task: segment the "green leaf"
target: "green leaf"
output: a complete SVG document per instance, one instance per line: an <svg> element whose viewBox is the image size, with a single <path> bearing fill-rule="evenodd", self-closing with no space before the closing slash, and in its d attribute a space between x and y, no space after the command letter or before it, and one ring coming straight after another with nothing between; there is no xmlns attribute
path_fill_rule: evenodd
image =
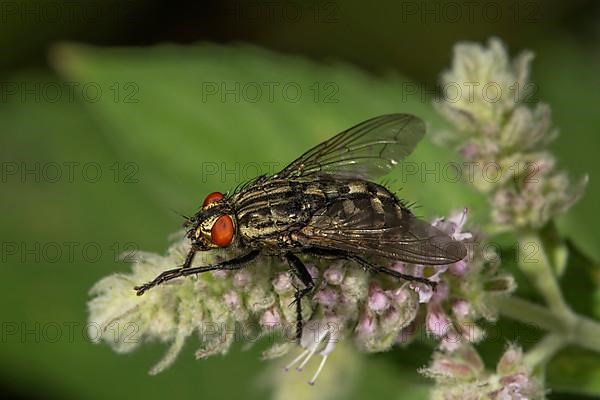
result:
<svg viewBox="0 0 600 400"><path fill-rule="evenodd" d="M563 276L560 279L561 286L565 300L577 313L598 318L600 317L600 310L595 309L594 294L599 288L598 282L600 281L600 266L579 250L572 241L567 242L569 256L568 265Z"/></svg>
<svg viewBox="0 0 600 400"><path fill-rule="evenodd" d="M150 379L146 373L164 351L164 344L146 345L129 358L114 354L108 347L91 345L85 332L87 291L98 278L130 267L115 258L131 242L135 249L162 252L168 244L167 234L178 229L180 220L169 209L193 212L208 191L228 190L257 172L246 166L271 162L281 167L311 146L358 121L385 112L412 112L436 124L428 99L408 102L403 91L410 82L398 77L375 78L345 65L320 65L295 57L281 56L253 48L224 48L205 45L189 48L167 46L149 49L104 50L66 45L53 53L53 60L65 82L48 73L8 77L7 81L47 85L76 85L74 100L65 94L57 101L25 101L14 95L0 110L4 130L13 134L0 137L3 162L32 164L54 162L99 163L104 174L100 181L88 184L79 174L72 183L65 178L53 183L43 178L23 181L18 175L2 183L1 203L6 211L0 231L4 242L31 245L74 242L98 244L104 253L98 262L88 262L79 251L71 261L66 254L55 263L12 254L0 285L0 289L7 299L0 307L4 322L17 329L0 349L0 367L7 378L26 386L23 376L46 387L58 397L107 398L117 386L121 397L164 398L170 396L188 398L200 393L212 397L264 398L265 394L252 387L262 369L257 351L242 353L239 345L226 357L194 362L192 342L169 371ZM466 205L477 211L478 197L461 185L443 182L440 173L421 179L420 172L408 176L396 175L404 189L400 195L425 206L419 213L427 217ZM296 103L279 92L272 103L266 94L258 102L230 101L231 97L207 96L204 90L210 82L225 83L230 87L277 82L279 86L300 87L303 94ZM361 399L376 379L382 380L382 394L395 386L397 374L385 364L378 363L353 395ZM410 161L417 163L433 162L441 164L453 158L453 152L423 141ZM60 326L61 338L51 343L43 328ZM124 182L127 162L135 165L134 182ZM427 383L421 380L410 391L424 395ZM92 382L80 378L102 372L103 380ZM43 336L21 337L23 326ZM230 375L247 377L238 385L230 385ZM406 371L401 381L409 384L414 374ZM116 163L121 173L115 181L111 167ZM217 164L217 175L205 168ZM68 326L75 326L72 338L68 334ZM16 211L13 198L21 199Z"/></svg>
<svg viewBox="0 0 600 400"><path fill-rule="evenodd" d="M189 211L199 204L206 192L217 190L225 191L260 173L274 172L314 145L357 122L383 113L400 112L414 113L429 122L436 120L429 99L406 95L407 87L415 88L414 84L399 77L375 78L346 65L320 65L295 57L278 55L252 47L227 48L210 45L191 47L162 46L157 48L109 50L63 44L53 52L54 63L66 80L82 82L93 81L106 88L128 88L135 103L103 99L88 106L110 133L110 139L123 156L138 159L141 167L152 179L146 180L150 192L172 207ZM393 177L402 189L401 196L425 207L423 214L445 213L452 208L470 207L476 211L481 209L481 200L463 185L448 181L445 167L453 155L452 150L437 148L425 140L410 159L411 169L398 168Z"/></svg>
<svg viewBox="0 0 600 400"><path fill-rule="evenodd" d="M560 231L565 232L580 246L585 253L589 254L596 260L600 260L600 249L597 245L597 239L600 235L600 215L597 211L597 205L600 201L600 183L592 174L597 171L597 150L600 146L600 136L596 133L600 122L600 115L597 111L597 105L600 101L600 93L597 89L600 84L600 76L597 72L600 67L600 58L597 51L590 51L573 40L562 37L551 36L536 52L537 57L534 63L532 76L536 97L552 106L554 124L560 131L560 135L552 146L560 161L560 167L568 170L574 181L586 174L592 175L582 199L559 220Z"/></svg>
<svg viewBox="0 0 600 400"><path fill-rule="evenodd" d="M22 389L29 390L36 381L36 390L58 398L70 397L104 398L114 392L114 387L109 390L104 381L91 382L80 378L102 371L108 379L121 379L120 392L135 395L135 387L129 386L126 375L127 361L105 348L91 345L86 332L88 290L95 281L108 274L130 268L128 264L118 261L118 255L129 246L161 251L166 247L165 237L170 231L168 213L160 213L160 206L145 196L139 183L114 179L115 166L123 165L105 141L99 128L81 105L65 96L54 102L36 100L35 95L10 96L0 110L3 130L7 133L0 138L4 177L1 186L0 206L5 210L0 228L0 241L4 246L2 252L3 274L0 285L4 300L0 304L4 345L0 347L0 367L7 381ZM57 76L36 72L6 77L6 82L24 82L30 87L51 87L57 84ZM147 367L151 362L142 356L134 361L134 369L139 372L138 387L143 386ZM14 167L14 173L8 173L8 166ZM128 378L135 381L131 373Z"/></svg>
<svg viewBox="0 0 600 400"><path fill-rule="evenodd" d="M570 347L561 351L558 355L553 358L547 370L547 378L550 383L552 388L557 392L562 392L587 395L596 397L600 396L600 355L577 347Z"/></svg>

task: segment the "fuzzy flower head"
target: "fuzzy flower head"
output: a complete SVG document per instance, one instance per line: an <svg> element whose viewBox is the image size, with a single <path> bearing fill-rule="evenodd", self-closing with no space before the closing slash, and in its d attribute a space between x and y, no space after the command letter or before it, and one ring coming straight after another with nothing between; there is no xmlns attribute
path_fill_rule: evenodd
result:
<svg viewBox="0 0 600 400"><path fill-rule="evenodd" d="M424 329L428 336L438 340L439 348L449 351L455 350L464 343L477 343L485 337L485 330L478 325L478 320L496 321L497 313L494 303L494 298L509 295L516 287L513 276L497 273L498 256L483 245L485 241L481 234L463 230L467 220L467 210L465 209L447 217L434 220L433 225L455 239L467 244L468 254L465 259L450 265L436 267L398 263L394 267L405 274L427 278L438 283L437 288L434 292L429 286L419 283L411 283L410 287L419 295L419 302L423 304L420 312L424 317ZM402 342L406 343L419 332L413 325L403 333Z"/></svg>
<svg viewBox="0 0 600 400"><path fill-rule="evenodd" d="M266 337L273 343L263 354L264 359L280 357L296 347L296 308L290 306L301 283L280 260L274 257L261 257L243 269L235 271L220 271L174 280L154 288L142 296L136 296L133 286L150 280L164 270L182 263L189 249L189 241L179 237L164 256L144 253L139 255L130 274L116 274L99 281L91 290L92 299L89 303L91 325L101 327L101 335L95 337L95 341L105 341L117 352L130 352L146 341L158 341L171 344L164 358L150 371L154 374L162 371L173 362L189 336L196 335L202 346L196 352L197 359L227 353L235 339L250 343ZM495 314L487 300L494 292L486 289L490 280L506 280L502 293L512 290L511 278L499 276L487 268L479 250L470 250L467 259L448 266L432 266L398 263L387 266L410 275L424 277L439 283L435 293L428 285L401 280L385 274L370 274L349 261L309 259L304 260L315 283L315 289L302 300L304 327L299 345L302 350L287 367L301 370L313 356L321 357L321 361L310 383L314 382L339 342L350 343L357 351L366 353L386 351L396 344L408 342L418 330L419 321L425 321L427 333L440 340L442 348L477 340L484 335L481 329L474 327L477 318L493 319ZM456 240L471 241L475 235L464 231L467 215L465 209L448 218L436 219L433 224ZM207 265L220 260L225 254L218 252L203 252L194 261L194 265ZM134 334L127 334L126 326L133 327Z"/></svg>
<svg viewBox="0 0 600 400"><path fill-rule="evenodd" d="M505 48L498 39L491 39L487 48L471 43L462 43L455 46L452 68L442 74L441 83L444 99L436 105L442 113L464 131L483 131L489 134L499 134L501 124L505 117L526 94L529 89L528 84L529 65L534 55L529 52L524 53L511 62Z"/></svg>
<svg viewBox="0 0 600 400"><path fill-rule="evenodd" d="M587 182L586 176L577 182L572 182L564 172L556 171L556 160L546 147L557 135L557 130L552 128L551 110L548 105L541 103L531 107L524 102L532 86L528 79L530 66L533 56L530 52L523 53L511 61L507 51L499 40L491 38L487 47L472 43L461 43L455 47L452 68L442 75L443 98L435 102L436 109L453 125L454 130L437 133L437 140L457 147L459 153L472 168L467 179L476 189L488 195L492 210L492 220L497 230L539 228L570 207L581 197ZM450 95L449 88L455 88L460 95Z"/></svg>
<svg viewBox="0 0 600 400"><path fill-rule="evenodd" d="M475 349L470 345L463 345L452 352L436 352L431 363L428 367L421 369L421 373L433 379L436 384L429 397L434 400L475 399L503 400L508 399L544 399L544 391L542 386L532 375L532 371L524 364L521 349L514 345L509 345L498 362L494 372L486 371L483 362Z"/></svg>

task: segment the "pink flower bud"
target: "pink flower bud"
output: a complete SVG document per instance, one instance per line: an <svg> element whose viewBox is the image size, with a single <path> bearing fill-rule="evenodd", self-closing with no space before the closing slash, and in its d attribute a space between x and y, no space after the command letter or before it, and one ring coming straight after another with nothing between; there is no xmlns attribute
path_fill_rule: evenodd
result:
<svg viewBox="0 0 600 400"><path fill-rule="evenodd" d="M474 380L484 372L484 366L482 360L472 346L462 346L457 348L455 352L442 352L438 351L434 353L433 360L429 368L422 370L428 376L450 378L465 382Z"/></svg>
<svg viewBox="0 0 600 400"><path fill-rule="evenodd" d="M410 288L412 289L418 294L419 298L419 303L424 304L422 303L427 303L432 299L433 293L434 293L432 288L428 285L423 283L411 282L410 284Z"/></svg>
<svg viewBox="0 0 600 400"><path fill-rule="evenodd" d="M445 351L450 352L454 352L459 349L463 341L462 336L458 334L454 328L449 328L446 333L443 337L440 342L440 348Z"/></svg>
<svg viewBox="0 0 600 400"><path fill-rule="evenodd" d="M444 358L440 359L434 360L431 366L427 372L453 379L464 380L466 381L472 379L474 376L472 369L467 365L460 363L460 361Z"/></svg>
<svg viewBox="0 0 600 400"><path fill-rule="evenodd" d="M268 308L262 315L259 322L263 328L271 328L279 326L281 323L281 317L279 311L274 308Z"/></svg>
<svg viewBox="0 0 600 400"><path fill-rule="evenodd" d="M455 275L460 277L464 276L469 272L469 268L467 263L465 260L461 260L449 266L449 272Z"/></svg>
<svg viewBox="0 0 600 400"><path fill-rule="evenodd" d="M235 287L239 288L243 288L247 286L250 283L251 279L249 272L247 271L242 270L235 273L233 277L233 283Z"/></svg>
<svg viewBox="0 0 600 400"><path fill-rule="evenodd" d="M498 392L494 393L494 399L513 399L536 398L541 397L542 391L538 383L525 373L522 372L500 379L500 384L504 386Z"/></svg>
<svg viewBox="0 0 600 400"><path fill-rule="evenodd" d="M505 376L510 374L514 374L521 367L522 355L522 351L520 347L514 345L510 345L501 357L497 365L496 370L499 375Z"/></svg>
<svg viewBox="0 0 600 400"><path fill-rule="evenodd" d="M232 309L236 309L240 306L241 302L241 300L238 294L238 293L233 290L230 290L223 295L223 300L226 305L230 308Z"/></svg>
<svg viewBox="0 0 600 400"><path fill-rule="evenodd" d="M454 314L459 320L464 319L468 317L472 310L471 304L467 301L463 299L460 299L453 302L452 306L452 310Z"/></svg>
<svg viewBox="0 0 600 400"><path fill-rule="evenodd" d="M435 303L430 303L428 306L426 318L426 327L428 332L433 335L437 337L441 337L445 336L451 327L451 324L449 319L439 304Z"/></svg>
<svg viewBox="0 0 600 400"><path fill-rule="evenodd" d="M325 287L317 292L314 297L314 300L318 303L326 307L330 308L337 304L338 298L338 294L333 288Z"/></svg>
<svg viewBox="0 0 600 400"><path fill-rule="evenodd" d="M319 269L313 264L307 264L306 267L313 280L315 280L319 278Z"/></svg>
<svg viewBox="0 0 600 400"><path fill-rule="evenodd" d="M473 143L469 143L461 148L459 151L462 157L468 160L471 160L475 158L479 153L479 149L477 145Z"/></svg>
<svg viewBox="0 0 600 400"><path fill-rule="evenodd" d="M356 327L356 330L359 336L371 336L375 332L376 328L376 318L368 312L364 312L359 321Z"/></svg>
<svg viewBox="0 0 600 400"><path fill-rule="evenodd" d="M279 294L284 293L292 289L292 281L289 273L285 272L281 272L271 281L275 291Z"/></svg>
<svg viewBox="0 0 600 400"><path fill-rule="evenodd" d="M327 282L332 285L339 285L342 283L344 276L344 270L339 263L333 263L324 273L324 277Z"/></svg>
<svg viewBox="0 0 600 400"><path fill-rule="evenodd" d="M406 303L410 298L412 294L410 291L405 288L407 287L401 287L393 290L391 290L385 291L386 295L391 299L398 305L402 305Z"/></svg>
<svg viewBox="0 0 600 400"><path fill-rule="evenodd" d="M381 288L377 285L373 284L369 289L368 302L368 306L370 310L375 312L380 313L386 310L389 306L389 300Z"/></svg>
<svg viewBox="0 0 600 400"><path fill-rule="evenodd" d="M486 334L484 330L474 323L469 321L462 322L458 322L458 328L463 338L471 343L475 343L480 342L484 338Z"/></svg>

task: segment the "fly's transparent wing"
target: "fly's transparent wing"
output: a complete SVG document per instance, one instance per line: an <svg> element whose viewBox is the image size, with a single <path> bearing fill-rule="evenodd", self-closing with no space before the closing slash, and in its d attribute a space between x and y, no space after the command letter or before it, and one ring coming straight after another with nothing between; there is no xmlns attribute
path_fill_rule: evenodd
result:
<svg viewBox="0 0 600 400"><path fill-rule="evenodd" d="M445 233L426 222L417 218L405 208L398 204L390 203L373 205L373 198L366 197L358 199L343 199L315 213L309 223L301 231L301 240L305 246L340 250L354 254L374 256L416 264L437 265L449 264L462 260L467 254L465 246L460 242L454 240Z"/></svg>
<svg viewBox="0 0 600 400"><path fill-rule="evenodd" d="M273 177L278 178L298 178L326 174L348 178L357 178L371 180L386 174L404 158L412 152L425 133L425 123L417 117L407 114L390 114L376 117L363 122L333 137L311 149Z"/></svg>

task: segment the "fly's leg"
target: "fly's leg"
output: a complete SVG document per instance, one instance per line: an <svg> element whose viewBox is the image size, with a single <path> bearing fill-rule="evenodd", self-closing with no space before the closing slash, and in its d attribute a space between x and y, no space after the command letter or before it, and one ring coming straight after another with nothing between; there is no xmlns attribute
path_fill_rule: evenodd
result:
<svg viewBox="0 0 600 400"><path fill-rule="evenodd" d="M434 290L435 290L437 286L437 282L435 282L423 277L419 277L405 274L399 272L385 267L377 266L369 262L358 256L350 255L348 259L356 261L358 263L366 269L386 274L391 276L409 281L423 283L429 286Z"/></svg>
<svg viewBox="0 0 600 400"><path fill-rule="evenodd" d="M140 286L135 286L134 289L137 293L138 297L142 295L148 290L156 286L176 278L192 275L215 270L233 270L240 269L253 260L260 254L260 250L254 250L254 251L227 261L212 265L199 267L191 267L185 264L181 267L165 271L160 274L151 281ZM190 259L189 263L191 264L191 260L193 256L187 255L186 260Z"/></svg>
<svg viewBox="0 0 600 400"><path fill-rule="evenodd" d="M195 255L197 251L192 247L186 256L186 258L183 265L182 264L182 268L186 268L190 267L193 261Z"/></svg>
<svg viewBox="0 0 600 400"><path fill-rule="evenodd" d="M291 253L286 253L285 256L292 271L301 281L305 287L302 289L296 287L295 300L291 305L295 303L297 316L296 325L296 338L299 342L302 336L303 324L302 310L301 299L314 288L314 282L308 270L301 260L295 255Z"/></svg>
<svg viewBox="0 0 600 400"><path fill-rule="evenodd" d="M394 277L409 281L413 281L423 283L429 286L434 290L437 288L437 283L426 278L404 274L394 270L385 267L377 266L358 256L342 251L317 248L310 248L305 250L304 252L319 256L339 258L354 261L361 265L364 269L387 274Z"/></svg>

